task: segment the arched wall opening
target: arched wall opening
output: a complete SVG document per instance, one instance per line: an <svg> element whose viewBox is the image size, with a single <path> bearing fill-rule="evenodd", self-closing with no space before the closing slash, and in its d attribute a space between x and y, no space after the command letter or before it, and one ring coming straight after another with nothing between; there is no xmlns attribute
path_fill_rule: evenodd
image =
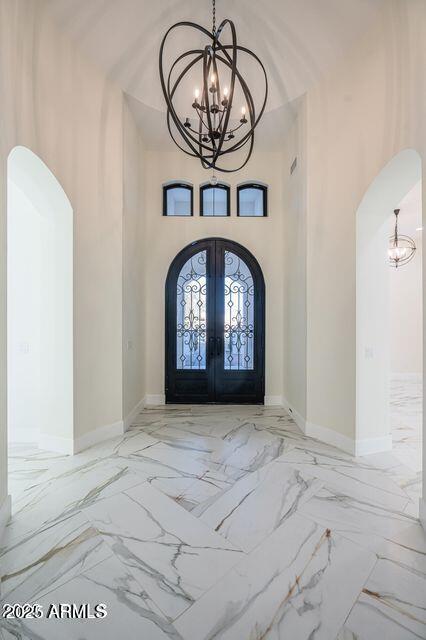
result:
<svg viewBox="0 0 426 640"><path fill-rule="evenodd" d="M33 443L43 449L73 454L73 210L65 193L56 178L40 158L27 148L18 145L9 154L7 166L7 318L8 334L7 338L8 358L7 369L8 383L8 443Z"/></svg>
<svg viewBox="0 0 426 640"><path fill-rule="evenodd" d="M367 190L356 214L357 261L356 276L356 454L360 455L390 450L393 446L390 424L390 395L393 328L391 321L392 306L390 285L392 273L387 261L388 240L391 233L393 213L410 191L421 181L422 169L420 156L414 149L406 149L397 154L381 171ZM421 282L415 294L422 300ZM422 346L421 340L417 347L421 352ZM402 213L400 224L404 221Z"/></svg>

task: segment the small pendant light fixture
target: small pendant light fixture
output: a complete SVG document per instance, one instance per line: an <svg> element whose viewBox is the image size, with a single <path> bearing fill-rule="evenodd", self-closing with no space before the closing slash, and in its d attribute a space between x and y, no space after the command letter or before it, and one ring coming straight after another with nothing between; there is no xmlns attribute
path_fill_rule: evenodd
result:
<svg viewBox="0 0 426 640"><path fill-rule="evenodd" d="M394 234L389 239L388 257L390 266L396 268L404 265L411 261L415 254L416 250L416 246L414 241L410 236L398 234L398 216L400 212L400 209L394 209L395 221L395 225Z"/></svg>
<svg viewBox="0 0 426 640"><path fill-rule="evenodd" d="M168 29L162 41L159 54L159 70L162 89L167 107L167 124L170 135L177 146L188 155L198 158L204 168L225 172L234 172L246 165L252 153L254 144L254 131L265 110L268 92L268 82L265 69L259 57L249 49L238 44L235 26L231 20L225 18L216 29L216 0L212 0L212 32L200 25L189 21L178 22ZM206 42L203 48L193 47L179 54L175 52L176 60L166 68L165 60L170 61L170 56L165 53L165 46L170 34L181 27L187 30L186 43L191 32L205 37ZM260 71L259 78L251 81L256 85L256 97L260 97L260 103L256 103L241 70L241 62L254 64ZM246 153L235 168L225 167L220 161L244 147ZM193 77L195 82L193 96L184 94ZM177 102L187 113L178 115ZM229 43L221 42L227 32Z"/></svg>

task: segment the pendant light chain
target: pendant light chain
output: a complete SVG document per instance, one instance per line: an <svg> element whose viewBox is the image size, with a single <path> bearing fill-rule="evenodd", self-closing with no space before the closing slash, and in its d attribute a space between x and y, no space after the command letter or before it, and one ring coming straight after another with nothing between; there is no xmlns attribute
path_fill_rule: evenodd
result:
<svg viewBox="0 0 426 640"><path fill-rule="evenodd" d="M395 218L394 240L395 245L397 248L398 244L398 215L400 210L399 209L395 209L397 210L394 210Z"/></svg>
<svg viewBox="0 0 426 640"><path fill-rule="evenodd" d="M216 0L212 0L212 15L213 19L212 32L215 37L216 33Z"/></svg>

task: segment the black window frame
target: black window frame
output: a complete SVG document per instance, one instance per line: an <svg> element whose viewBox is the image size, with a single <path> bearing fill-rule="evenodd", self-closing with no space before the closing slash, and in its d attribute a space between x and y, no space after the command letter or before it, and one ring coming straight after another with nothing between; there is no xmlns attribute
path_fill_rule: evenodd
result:
<svg viewBox="0 0 426 640"><path fill-rule="evenodd" d="M163 217L182 217L186 218L194 216L194 207L193 203L194 199L193 189L193 185L188 183L182 182L169 182L162 185L163 193ZM172 215L167 213L167 194L170 189L182 188L190 190L190 214L176 214Z"/></svg>
<svg viewBox="0 0 426 640"><path fill-rule="evenodd" d="M230 217L231 213L231 190L229 184L219 182L214 185L210 183L205 183L200 185L199 191L200 205L200 216L205 217L211 218L224 217ZM226 214L216 215L204 215L204 208L203 195L205 190L213 188L217 188L222 189L226 191L227 199L227 203Z"/></svg>
<svg viewBox="0 0 426 640"><path fill-rule="evenodd" d="M246 218L250 217L257 218L268 217L268 186L264 184L257 182L253 181L237 185L237 190L236 194L237 202L237 216ZM260 216L256 215L246 215L240 213L240 192L246 189L257 189L262 191L263 211L263 215Z"/></svg>

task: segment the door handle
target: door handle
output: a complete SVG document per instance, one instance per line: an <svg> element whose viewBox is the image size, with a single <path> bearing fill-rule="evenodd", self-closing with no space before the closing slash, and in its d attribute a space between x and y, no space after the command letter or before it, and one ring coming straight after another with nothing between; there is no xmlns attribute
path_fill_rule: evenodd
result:
<svg viewBox="0 0 426 640"><path fill-rule="evenodd" d="M209 352L211 357L213 357L215 354L215 339L214 337L210 337L209 340Z"/></svg>
<svg viewBox="0 0 426 640"><path fill-rule="evenodd" d="M216 352L217 356L220 356L221 354L221 339L222 338L218 337L216 339Z"/></svg>

